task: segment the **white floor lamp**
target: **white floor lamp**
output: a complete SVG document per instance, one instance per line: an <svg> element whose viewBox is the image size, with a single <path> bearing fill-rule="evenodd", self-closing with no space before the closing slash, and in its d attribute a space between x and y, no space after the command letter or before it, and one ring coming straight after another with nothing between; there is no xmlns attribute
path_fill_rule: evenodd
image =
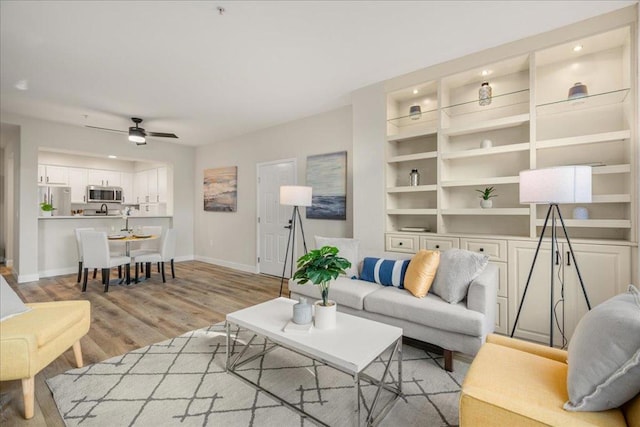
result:
<svg viewBox="0 0 640 427"><path fill-rule="evenodd" d="M520 172L520 204L550 204L548 209L531 267L510 336L513 337L515 332L542 242L550 216L552 220L551 229L551 264L550 287L550 339L549 346L553 348L554 310L554 262L556 239L556 214L559 218L582 289L589 311L591 307L588 297L559 207L559 203L590 203L592 199L592 175L590 166L564 166L524 171ZM564 285L562 285L562 295L564 295ZM564 325L561 332L564 333Z"/></svg>
<svg viewBox="0 0 640 427"><path fill-rule="evenodd" d="M295 251L296 229L298 224L301 232L305 254L307 253L307 249L305 237L300 214L299 207L312 206L312 187L304 186L280 186L280 204L283 205L293 206L292 215L288 225L284 227L289 229L289 233L285 255L280 287L280 296L282 296L283 285L285 278L287 263L289 256L289 250L291 247L290 260L290 278L293 274L294 258Z"/></svg>

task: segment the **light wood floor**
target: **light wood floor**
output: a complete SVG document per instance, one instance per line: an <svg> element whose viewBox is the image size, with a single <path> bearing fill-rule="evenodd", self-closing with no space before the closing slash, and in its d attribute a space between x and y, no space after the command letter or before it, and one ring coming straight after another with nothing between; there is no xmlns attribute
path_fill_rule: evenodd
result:
<svg viewBox="0 0 640 427"><path fill-rule="evenodd" d="M169 272L166 285L162 283L160 276L154 268L151 280L141 284L128 287L122 286L111 286L108 293L104 293L99 279L90 282L86 293L82 293L74 275L60 276L26 284L17 285L13 277L8 274L4 277L25 302L37 302L78 299L91 301L91 329L81 342L85 365L101 361L147 345L165 340L195 329L201 328L224 320L227 313L277 297L279 293L280 279L264 275L255 275L195 261L176 263L176 279L172 279ZM3 427L16 426L64 426L45 380L75 367L72 350L68 350L37 375L35 381L35 417L28 421L22 418L23 406L20 381L0 382L0 397L2 405L0 413L0 423ZM289 295L285 285L284 295Z"/></svg>

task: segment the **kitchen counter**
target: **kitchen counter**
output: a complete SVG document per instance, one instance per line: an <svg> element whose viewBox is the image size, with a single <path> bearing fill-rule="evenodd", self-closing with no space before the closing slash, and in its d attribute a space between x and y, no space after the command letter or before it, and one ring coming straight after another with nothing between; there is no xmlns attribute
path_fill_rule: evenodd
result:
<svg viewBox="0 0 640 427"><path fill-rule="evenodd" d="M121 215L74 215L72 216L53 216L49 217L39 216L38 219L43 220L68 219L81 219L119 219L121 220L126 218ZM161 218L172 218L172 215L132 215L127 217L130 219L138 219Z"/></svg>

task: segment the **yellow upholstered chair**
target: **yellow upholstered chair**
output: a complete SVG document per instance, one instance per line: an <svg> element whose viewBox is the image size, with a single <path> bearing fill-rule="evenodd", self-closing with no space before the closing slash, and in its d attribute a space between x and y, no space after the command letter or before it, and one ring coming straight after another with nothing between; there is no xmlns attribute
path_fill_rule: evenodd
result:
<svg viewBox="0 0 640 427"><path fill-rule="evenodd" d="M621 426L640 427L640 394L622 407L600 412L575 412L563 410L563 405L568 400L567 383L567 352L562 350L496 335L489 335L471 365L463 383L460 399L460 427L491 426L604 426L610 427Z"/></svg>
<svg viewBox="0 0 640 427"><path fill-rule="evenodd" d="M80 338L88 333L90 325L90 301L58 301L50 302L26 304L31 310L7 319L0 322L0 381L14 380L21 379L24 399L24 416L28 419L34 416L34 376L72 346L77 367L83 367Z"/></svg>

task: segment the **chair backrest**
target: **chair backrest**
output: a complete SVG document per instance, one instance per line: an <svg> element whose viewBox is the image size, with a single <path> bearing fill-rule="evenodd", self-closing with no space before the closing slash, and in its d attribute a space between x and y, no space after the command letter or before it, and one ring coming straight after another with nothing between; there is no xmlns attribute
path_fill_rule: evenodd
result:
<svg viewBox="0 0 640 427"><path fill-rule="evenodd" d="M83 253L82 246L81 233L85 231L94 231L96 230L92 227L87 227L83 228L77 228L75 229L75 233L77 245L78 257L79 261L83 261Z"/></svg>
<svg viewBox="0 0 640 427"><path fill-rule="evenodd" d="M81 236L84 268L108 268L110 265L110 251L106 232L94 231L82 231Z"/></svg>
<svg viewBox="0 0 640 427"><path fill-rule="evenodd" d="M162 237L161 248L161 256L163 261L169 261L175 257L176 234L174 229L166 229Z"/></svg>
<svg viewBox="0 0 640 427"><path fill-rule="evenodd" d="M161 249L161 239L156 239L154 240L149 240L140 242L140 249L150 250L159 252ZM155 235L162 236L162 226L142 226L142 233L146 235Z"/></svg>

